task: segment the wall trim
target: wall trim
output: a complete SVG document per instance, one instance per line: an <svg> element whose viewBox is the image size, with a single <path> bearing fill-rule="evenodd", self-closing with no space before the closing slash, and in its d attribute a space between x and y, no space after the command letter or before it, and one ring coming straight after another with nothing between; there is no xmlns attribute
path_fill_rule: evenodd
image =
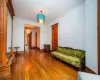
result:
<svg viewBox="0 0 100 80"><path fill-rule="evenodd" d="M40 48L38 47L35 48L40 50Z"/></svg>
<svg viewBox="0 0 100 80"><path fill-rule="evenodd" d="M96 74L93 70L86 66L85 69L85 71L93 74Z"/></svg>
<svg viewBox="0 0 100 80"><path fill-rule="evenodd" d="M35 48L41 50L39 51L44 51L44 49L41 49L38 47Z"/></svg>
<svg viewBox="0 0 100 80"><path fill-rule="evenodd" d="M40 51L44 51L44 49L40 49Z"/></svg>
<svg viewBox="0 0 100 80"><path fill-rule="evenodd" d="M100 0L96 1L98 2L98 7L97 5L98 9L98 74L100 74L100 67L99 69L100 65Z"/></svg>

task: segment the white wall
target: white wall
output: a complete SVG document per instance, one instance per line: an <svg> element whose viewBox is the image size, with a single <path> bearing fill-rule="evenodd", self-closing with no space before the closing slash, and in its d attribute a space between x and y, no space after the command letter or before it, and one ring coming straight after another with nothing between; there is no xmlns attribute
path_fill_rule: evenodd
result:
<svg viewBox="0 0 100 80"><path fill-rule="evenodd" d="M14 34L13 37L14 42L13 45L16 46L20 46L19 52L20 51L24 51L24 25L27 24L38 26L40 27L40 49L43 49L44 48L44 44L48 43L48 37L47 39L48 35L47 33L48 31L48 27L45 25L39 24L32 21L24 20L20 18L16 18L15 16L14 21L14 32L13 30Z"/></svg>
<svg viewBox="0 0 100 80"><path fill-rule="evenodd" d="M86 30L85 28L86 32L86 66L87 66L91 69L97 73L98 71L98 63L97 48L97 0L86 0L85 7L86 11L85 9L85 16L86 14L85 18L86 24Z"/></svg>
<svg viewBox="0 0 100 80"><path fill-rule="evenodd" d="M51 25L56 24L54 23L59 23L58 26L58 45L63 47L67 46L68 47L76 48L80 49L85 50L85 3L83 3L79 5L78 6L71 10L65 15L49 24L49 30L50 28L49 33L49 42L51 45L53 44L51 44L52 40L51 33L52 35Z"/></svg>
<svg viewBox="0 0 100 80"><path fill-rule="evenodd" d="M8 48L11 47L11 34L12 30L11 32L12 28L12 19L10 14L8 10L7 22L7 52L8 52L12 51Z"/></svg>

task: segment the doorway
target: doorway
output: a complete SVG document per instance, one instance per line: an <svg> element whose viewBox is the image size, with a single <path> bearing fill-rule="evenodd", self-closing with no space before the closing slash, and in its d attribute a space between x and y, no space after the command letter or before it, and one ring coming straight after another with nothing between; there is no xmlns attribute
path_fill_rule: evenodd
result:
<svg viewBox="0 0 100 80"><path fill-rule="evenodd" d="M56 50L58 46L58 24L58 23L51 26L52 28L52 50Z"/></svg>
<svg viewBox="0 0 100 80"><path fill-rule="evenodd" d="M40 27L35 26L27 24L25 24L24 31L24 51L30 50L31 49L40 48Z"/></svg>

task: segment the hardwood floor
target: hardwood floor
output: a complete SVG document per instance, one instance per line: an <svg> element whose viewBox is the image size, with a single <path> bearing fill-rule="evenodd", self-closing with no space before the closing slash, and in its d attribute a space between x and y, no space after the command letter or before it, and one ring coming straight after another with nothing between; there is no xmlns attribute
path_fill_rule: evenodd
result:
<svg viewBox="0 0 100 80"><path fill-rule="evenodd" d="M11 80L77 80L77 69L75 69L68 65L56 59L49 54L51 53L47 53L34 49L36 50L32 50L28 52L27 52L17 55L17 58L15 63L13 63L11 71L12 69L12 75Z"/></svg>

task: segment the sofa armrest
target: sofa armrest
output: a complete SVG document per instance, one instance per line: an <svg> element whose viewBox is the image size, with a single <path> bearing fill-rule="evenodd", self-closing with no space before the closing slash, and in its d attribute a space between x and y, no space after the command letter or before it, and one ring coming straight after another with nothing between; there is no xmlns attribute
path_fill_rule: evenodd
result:
<svg viewBox="0 0 100 80"><path fill-rule="evenodd" d="M79 70L84 69L85 69L85 57L86 56L80 58L80 66Z"/></svg>
<svg viewBox="0 0 100 80"><path fill-rule="evenodd" d="M58 50L56 50L51 50L51 52L54 52Z"/></svg>

